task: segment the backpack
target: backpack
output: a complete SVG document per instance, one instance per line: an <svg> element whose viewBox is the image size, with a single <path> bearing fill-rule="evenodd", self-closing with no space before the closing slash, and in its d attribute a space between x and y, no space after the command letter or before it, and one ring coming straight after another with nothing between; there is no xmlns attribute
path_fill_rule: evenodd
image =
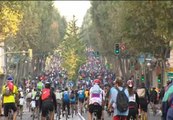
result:
<svg viewBox="0 0 173 120"><path fill-rule="evenodd" d="M5 87L5 91L4 95L7 96L8 96L12 95L14 87L14 84L12 82L8 82L6 86Z"/></svg>
<svg viewBox="0 0 173 120"><path fill-rule="evenodd" d="M63 96L63 100L66 102L69 102L70 96L69 98L69 93L68 92L64 92Z"/></svg>
<svg viewBox="0 0 173 120"><path fill-rule="evenodd" d="M116 102L117 108L120 112L124 112L128 110L129 105L129 101L127 96L124 91L125 89L124 87L122 91L121 92L117 86L116 88L118 92Z"/></svg>
<svg viewBox="0 0 173 120"><path fill-rule="evenodd" d="M137 89L137 93L139 98L145 98L146 94L146 89L144 88L139 88L141 89Z"/></svg>
<svg viewBox="0 0 173 120"><path fill-rule="evenodd" d="M45 87L42 91L41 99L44 100L48 99L49 98L51 93L50 89L46 88Z"/></svg>

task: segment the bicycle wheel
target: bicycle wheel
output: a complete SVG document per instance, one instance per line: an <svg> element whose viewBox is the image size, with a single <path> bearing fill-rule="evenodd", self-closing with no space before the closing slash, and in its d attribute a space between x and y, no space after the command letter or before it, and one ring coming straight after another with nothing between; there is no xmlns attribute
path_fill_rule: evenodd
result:
<svg viewBox="0 0 173 120"><path fill-rule="evenodd" d="M8 115L8 119L10 120L13 120L13 112L10 108Z"/></svg>
<svg viewBox="0 0 173 120"><path fill-rule="evenodd" d="M22 118L23 112L21 110L20 116L20 120L22 120Z"/></svg>
<svg viewBox="0 0 173 120"><path fill-rule="evenodd" d="M66 120L68 119L68 115L67 108L65 108L65 112Z"/></svg>
<svg viewBox="0 0 173 120"><path fill-rule="evenodd" d="M34 109L32 112L32 120L36 119L35 118Z"/></svg>
<svg viewBox="0 0 173 120"><path fill-rule="evenodd" d="M60 120L60 105L58 103L57 107L56 120Z"/></svg>
<svg viewBox="0 0 173 120"><path fill-rule="evenodd" d="M71 109L72 119L73 117L74 112L74 108L73 104Z"/></svg>

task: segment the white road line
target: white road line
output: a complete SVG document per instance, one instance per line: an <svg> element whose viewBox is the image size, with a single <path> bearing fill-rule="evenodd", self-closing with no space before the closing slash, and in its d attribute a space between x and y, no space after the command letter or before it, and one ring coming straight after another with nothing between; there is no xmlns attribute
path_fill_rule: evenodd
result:
<svg viewBox="0 0 173 120"><path fill-rule="evenodd" d="M81 119L81 120L85 120L85 119L80 113L79 111L78 114Z"/></svg>

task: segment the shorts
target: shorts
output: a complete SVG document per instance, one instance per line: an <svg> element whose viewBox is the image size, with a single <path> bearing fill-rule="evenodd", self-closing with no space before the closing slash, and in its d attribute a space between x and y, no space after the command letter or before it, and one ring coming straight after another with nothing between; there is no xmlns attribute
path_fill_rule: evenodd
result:
<svg viewBox="0 0 173 120"><path fill-rule="evenodd" d="M90 104L88 107L90 113L92 114L94 112L98 113L97 114L98 119L101 119L102 113L102 105L101 107L98 103L98 105Z"/></svg>
<svg viewBox="0 0 173 120"><path fill-rule="evenodd" d="M39 105L39 100L36 100L36 107L40 106Z"/></svg>
<svg viewBox="0 0 173 120"><path fill-rule="evenodd" d="M84 98L79 98L79 102L84 103Z"/></svg>
<svg viewBox="0 0 173 120"><path fill-rule="evenodd" d="M7 117L8 115L9 110L12 109L14 113L15 112L17 111L17 106L16 108L15 103L4 103L4 116Z"/></svg>
<svg viewBox="0 0 173 120"><path fill-rule="evenodd" d="M49 112L53 112L54 108L53 102L43 102L42 105L42 116L45 117L47 116Z"/></svg>

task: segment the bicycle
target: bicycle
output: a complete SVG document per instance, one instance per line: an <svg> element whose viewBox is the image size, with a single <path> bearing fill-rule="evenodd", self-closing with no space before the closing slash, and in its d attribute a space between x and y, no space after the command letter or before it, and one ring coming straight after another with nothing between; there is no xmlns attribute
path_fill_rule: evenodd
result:
<svg viewBox="0 0 173 120"><path fill-rule="evenodd" d="M75 112L75 116L77 114L76 111L75 104L71 104L71 109L72 119Z"/></svg>
<svg viewBox="0 0 173 120"><path fill-rule="evenodd" d="M13 110L11 109L9 109L8 114L8 120L13 120Z"/></svg>
<svg viewBox="0 0 173 120"><path fill-rule="evenodd" d="M19 110L20 120L22 120L23 114L23 106L19 106Z"/></svg>
<svg viewBox="0 0 173 120"><path fill-rule="evenodd" d="M60 120L61 110L61 103L57 103L57 111L56 116L56 120Z"/></svg>
<svg viewBox="0 0 173 120"><path fill-rule="evenodd" d="M65 113L65 119L67 120L68 119L68 115L67 106L65 106L65 111L63 111L63 118Z"/></svg>
<svg viewBox="0 0 173 120"><path fill-rule="evenodd" d="M92 114L92 120L98 120L98 115L97 114L98 110L96 109L95 108Z"/></svg>
<svg viewBox="0 0 173 120"><path fill-rule="evenodd" d="M36 119L35 118L35 108L32 108L32 113L31 117L32 115L32 120Z"/></svg>

